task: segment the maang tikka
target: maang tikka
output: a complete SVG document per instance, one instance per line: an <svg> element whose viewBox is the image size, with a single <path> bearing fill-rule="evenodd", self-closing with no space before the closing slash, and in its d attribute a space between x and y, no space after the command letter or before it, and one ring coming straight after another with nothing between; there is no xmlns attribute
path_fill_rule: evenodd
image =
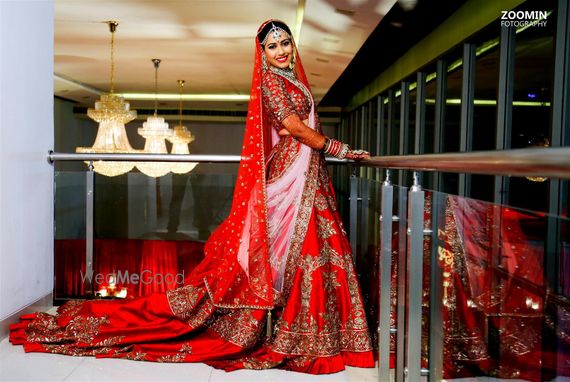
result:
<svg viewBox="0 0 570 382"><path fill-rule="evenodd" d="M279 40L281 38L282 34L283 33L287 35L289 35L284 29L279 27L272 23L271 22L272 27L265 37L263 41L260 44L265 45L270 35L272 35L273 36L275 40Z"/></svg>

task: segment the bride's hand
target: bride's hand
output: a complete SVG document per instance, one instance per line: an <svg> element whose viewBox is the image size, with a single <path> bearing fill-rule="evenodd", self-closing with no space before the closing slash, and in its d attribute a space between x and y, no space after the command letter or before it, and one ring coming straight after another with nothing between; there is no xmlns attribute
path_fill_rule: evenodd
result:
<svg viewBox="0 0 570 382"><path fill-rule="evenodd" d="M349 150L347 154L346 155L346 159L349 159L357 161L370 159L370 153L364 150Z"/></svg>

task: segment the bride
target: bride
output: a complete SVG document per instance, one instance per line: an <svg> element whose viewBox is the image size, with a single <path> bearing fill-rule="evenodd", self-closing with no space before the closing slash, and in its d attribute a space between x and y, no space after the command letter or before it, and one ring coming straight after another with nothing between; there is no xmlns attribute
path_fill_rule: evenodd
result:
<svg viewBox="0 0 570 382"><path fill-rule="evenodd" d="M230 215L209 238L205 246L205 259L193 270L184 287L131 300L111 300L70 301L58 308L56 315L37 313L22 316L20 322L11 326L10 342L23 346L26 352L45 352L81 356L109 357L162 362L203 362L224 370L280 368L314 374L333 373L343 370L345 366L374 367L374 359L359 286L353 267L351 251L336 205L336 200L324 159L324 154L357 160L369 158L369 154L323 135L307 79L289 27L279 20L268 20L261 25L256 36L254 70L241 159Z"/></svg>

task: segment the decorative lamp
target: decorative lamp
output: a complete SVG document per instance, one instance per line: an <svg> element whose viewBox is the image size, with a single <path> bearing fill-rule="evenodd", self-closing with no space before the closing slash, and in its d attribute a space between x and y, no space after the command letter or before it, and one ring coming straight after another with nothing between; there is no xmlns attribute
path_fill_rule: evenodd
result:
<svg viewBox="0 0 570 382"><path fill-rule="evenodd" d="M185 80L178 80L179 91L180 95L179 104L179 124L175 127L172 135L168 139L172 144L171 154L189 154L188 144L194 141L196 139L186 127L182 125L182 90L185 84ZM194 162L173 162L171 166L171 172L178 174L184 174L190 172L198 164Z"/></svg>
<svg viewBox="0 0 570 382"><path fill-rule="evenodd" d="M106 95L102 95L100 100L95 103L95 108L90 108L87 113L89 117L99 123L99 126L95 142L92 147L76 147L76 153L134 153L138 151L132 148L128 140L124 125L136 118L137 112L130 109L129 103L124 101L124 99L114 93L114 34L118 25L117 21L107 21L111 34L111 58L110 81L110 93ZM134 167L134 163L130 162L100 161L95 161L93 164L95 172L109 177L120 175L131 171Z"/></svg>
<svg viewBox="0 0 570 382"><path fill-rule="evenodd" d="M162 117L158 117L157 112L158 96L158 70L161 60L156 58L152 60L155 70L155 108L153 116L149 116L146 122L143 123L143 127L138 129L138 133L146 139L144 149L144 153L155 154L168 154L165 140L171 136L172 132L168 127L168 125ZM167 162L139 162L136 165L139 170L146 175L152 177L160 177L166 175L170 170L171 164Z"/></svg>

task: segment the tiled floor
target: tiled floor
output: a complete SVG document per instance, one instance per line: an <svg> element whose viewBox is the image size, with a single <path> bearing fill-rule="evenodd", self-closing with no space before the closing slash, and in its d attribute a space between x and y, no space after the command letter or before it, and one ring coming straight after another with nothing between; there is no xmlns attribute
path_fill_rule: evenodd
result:
<svg viewBox="0 0 570 382"><path fill-rule="evenodd" d="M233 382L276 382L280 381L295 382L377 382L377 374L375 369L348 368L343 372L327 375L315 376L279 370L269 370L261 371L245 370L228 373L215 369L203 364L187 364L142 362L114 359L97 359L90 357L74 357L59 355L39 353L24 353L22 346L14 346L5 338L0 344L0 381L118 381L122 382L139 381Z"/></svg>

